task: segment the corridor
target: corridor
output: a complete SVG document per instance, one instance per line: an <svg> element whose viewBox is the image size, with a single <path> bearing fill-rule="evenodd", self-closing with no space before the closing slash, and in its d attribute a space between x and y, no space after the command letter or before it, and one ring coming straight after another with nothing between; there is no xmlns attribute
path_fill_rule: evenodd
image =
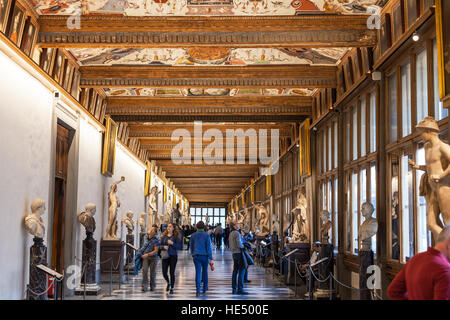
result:
<svg viewBox="0 0 450 320"><path fill-rule="evenodd" d="M165 290L166 284L161 271L161 261L158 263L156 291L143 293L141 289L142 273L136 276L130 275L129 280L126 284L122 284L118 290L118 284L113 284L112 296L109 296L109 283L101 283L102 289L100 296L94 297L86 297L86 299L115 300L147 300L151 299L176 300L196 299L203 300L280 300L299 299L299 297L295 297L294 290L292 290L280 282L277 278L273 279L270 267L266 269L256 266L250 266L248 278L252 282L247 284L245 289L249 292L249 295L231 295L231 275L233 267L233 262L231 252L227 250L218 250L214 249L213 254L215 271L208 271L209 281L209 290L206 295L201 295L197 299L195 296L195 270L191 257L187 250L179 252L179 258L177 266L177 277L174 295L168 295ZM72 299L81 299L84 297L76 296Z"/></svg>

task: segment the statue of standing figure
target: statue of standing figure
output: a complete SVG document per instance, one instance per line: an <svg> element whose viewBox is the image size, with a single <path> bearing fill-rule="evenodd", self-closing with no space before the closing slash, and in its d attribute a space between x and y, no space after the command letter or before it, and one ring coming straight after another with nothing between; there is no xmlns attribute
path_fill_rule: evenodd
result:
<svg viewBox="0 0 450 320"><path fill-rule="evenodd" d="M419 131L424 142L425 154L425 165L418 165L410 159L409 163L414 169L425 171L420 182L420 195L425 197L427 204L427 220L428 228L432 233L435 241L440 233L443 229L443 225L440 219L440 214L445 225L450 224L450 146L439 139L439 127L437 121L431 117L427 117L416 126Z"/></svg>
<svg viewBox="0 0 450 320"><path fill-rule="evenodd" d="M138 226L139 224L140 232L141 234L146 232L146 212L142 212L140 215L140 217L138 219Z"/></svg>
<svg viewBox="0 0 450 320"><path fill-rule="evenodd" d="M259 231L256 235L257 236L265 236L270 232L268 223L269 221L269 214L266 208L261 204L254 204L255 209L258 211L257 214L258 227Z"/></svg>
<svg viewBox="0 0 450 320"><path fill-rule="evenodd" d="M374 213L374 208L372 204L368 202L362 203L361 210L362 216L366 219L361 225L359 229L359 239L361 242L361 251L370 251L372 246L372 238L377 232L378 228L378 224L377 219L372 217L373 211Z"/></svg>
<svg viewBox="0 0 450 320"><path fill-rule="evenodd" d="M128 235L132 235L134 230L134 224L133 217L134 215L132 211L128 211L126 214L126 217L122 219L122 223L125 224L126 227L128 232Z"/></svg>
<svg viewBox="0 0 450 320"><path fill-rule="evenodd" d="M329 243L329 230L331 229L332 225L330 219L331 215L330 214L327 210L323 210L321 213L320 218L322 224L321 225L320 231L322 243L324 244Z"/></svg>
<svg viewBox="0 0 450 320"><path fill-rule="evenodd" d="M105 240L118 240L117 233L118 226L117 225L117 210L120 205L120 201L117 197L117 185L122 182L125 181L125 177L122 176L121 179L113 183L108 194L108 200L109 204L108 209L108 223L106 231L106 235Z"/></svg>
<svg viewBox="0 0 450 320"><path fill-rule="evenodd" d="M151 189L151 191L149 197L148 205L149 219L148 226L151 227L151 226L156 224L158 227L161 223L161 218L158 212L158 194L162 192L158 190L158 186L154 185Z"/></svg>
<svg viewBox="0 0 450 320"><path fill-rule="evenodd" d="M172 223L173 216L172 213L173 213L172 202L170 197L170 195L166 204L166 214L164 216L164 222L165 224Z"/></svg>
<svg viewBox="0 0 450 320"><path fill-rule="evenodd" d="M85 227L86 235L93 234L96 228L96 223L94 217L94 216L96 212L96 205L92 203L88 203L85 207L85 211L82 212L77 215L77 220L78 218L79 223Z"/></svg>
<svg viewBox="0 0 450 320"><path fill-rule="evenodd" d="M306 197L302 192L298 192L297 199L297 206L291 210L291 219L290 224L294 226L293 231L293 236L290 242L294 243L307 242L309 241L310 235L309 227L308 214L307 210L308 204Z"/></svg>
<svg viewBox="0 0 450 320"><path fill-rule="evenodd" d="M45 234L45 225L42 216L46 208L44 200L38 199L34 199L31 204L31 214L25 217L25 227L28 232L32 235L37 238L43 238Z"/></svg>

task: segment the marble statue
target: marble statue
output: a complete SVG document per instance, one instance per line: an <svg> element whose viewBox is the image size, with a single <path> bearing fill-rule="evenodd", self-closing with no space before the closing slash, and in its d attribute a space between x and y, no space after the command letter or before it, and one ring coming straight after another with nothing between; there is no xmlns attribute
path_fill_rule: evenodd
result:
<svg viewBox="0 0 450 320"><path fill-rule="evenodd" d="M179 203L176 203L176 205L172 212L173 217L173 221L176 225L180 226L181 222L181 214L179 208Z"/></svg>
<svg viewBox="0 0 450 320"><path fill-rule="evenodd" d="M189 211L190 210L186 209L184 211L183 209L182 218L182 224L185 225L190 225L190 216Z"/></svg>
<svg viewBox="0 0 450 320"><path fill-rule="evenodd" d="M172 213L173 211L172 204L169 197L169 201L166 204L166 212L164 216L164 223L166 224L171 223L173 218Z"/></svg>
<svg viewBox="0 0 450 320"><path fill-rule="evenodd" d="M117 210L120 205L120 201L117 197L116 192L117 194L117 185L122 182L125 181L125 177L122 176L121 179L113 183L108 194L108 201L109 205L108 210L108 223L106 231L106 235L105 240L118 240L117 233L118 226L117 225Z"/></svg>
<svg viewBox="0 0 450 320"><path fill-rule="evenodd" d="M268 226L269 218L269 214L266 208L261 204L254 204L255 209L258 211L257 214L258 228L259 232L255 235L258 236L266 236L269 232L269 224Z"/></svg>
<svg viewBox="0 0 450 320"><path fill-rule="evenodd" d="M32 235L37 238L43 238L45 234L45 225L43 220L41 216L43 215L46 208L44 200L38 199L34 199L31 204L31 213L25 217L25 227L28 232Z"/></svg>
<svg viewBox="0 0 450 320"><path fill-rule="evenodd" d="M323 210L321 213L320 218L322 224L321 225L320 231L322 242L323 243L328 243L329 241L329 230L331 229L332 225L330 219L330 214L327 210Z"/></svg>
<svg viewBox="0 0 450 320"><path fill-rule="evenodd" d="M140 215L140 217L138 219L138 224L140 228L140 232L141 234L146 232L146 222L145 220L146 216L146 212L142 212Z"/></svg>
<svg viewBox="0 0 450 320"><path fill-rule="evenodd" d="M206 226L209 226L209 218L208 214L206 214L204 223L205 223Z"/></svg>
<svg viewBox="0 0 450 320"><path fill-rule="evenodd" d="M378 228L378 224L377 219L372 217L373 211L374 213L374 208L372 204L368 202L362 203L361 210L362 216L366 219L361 225L359 229L359 239L361 242L361 251L370 251L372 242L371 240L373 236L377 233Z"/></svg>
<svg viewBox="0 0 450 320"><path fill-rule="evenodd" d="M150 196L149 194L148 209L149 217L148 226L150 227L155 224L159 226L161 223L161 217L158 212L158 194L162 192L158 190L158 186L154 185L151 189Z"/></svg>
<svg viewBox="0 0 450 320"><path fill-rule="evenodd" d="M307 211L308 205L306 197L303 193L299 192L297 198L297 205L291 212L292 216L291 217L291 223L294 226L293 231L293 236L290 242L295 243L308 242L310 237L309 230L308 212Z"/></svg>
<svg viewBox="0 0 450 320"><path fill-rule="evenodd" d="M96 212L96 205L92 203L88 203L85 207L85 211L82 212L77 215L77 218L80 224L84 226L87 234L91 233L90 234L94 233L94 232L96 228L96 223L94 217L94 216Z"/></svg>
<svg viewBox="0 0 450 320"><path fill-rule="evenodd" d="M408 161L414 169L420 170L425 172L422 176L420 184L420 195L425 197L427 204L427 220L428 228L432 233L435 240L443 229L443 225L440 219L440 214L445 225L450 224L450 146L439 139L439 127L437 121L431 117L427 117L416 126L424 142L425 154L425 165L418 165L412 160Z"/></svg>
<svg viewBox="0 0 450 320"><path fill-rule="evenodd" d="M134 224L133 217L134 215L132 211L128 211L126 214L126 217L122 219L122 223L125 224L126 228L127 228L128 234L129 235L133 234L134 228Z"/></svg>

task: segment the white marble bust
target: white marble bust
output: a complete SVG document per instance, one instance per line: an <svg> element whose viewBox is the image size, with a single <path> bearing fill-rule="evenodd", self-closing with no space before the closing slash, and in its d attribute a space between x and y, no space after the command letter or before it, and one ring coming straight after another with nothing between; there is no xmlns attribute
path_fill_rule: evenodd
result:
<svg viewBox="0 0 450 320"><path fill-rule="evenodd" d="M88 203L85 208L85 211L78 214L77 216L79 223L83 225L86 229L86 233L92 233L95 231L96 227L94 216L96 212L96 205L92 203Z"/></svg>
<svg viewBox="0 0 450 320"><path fill-rule="evenodd" d="M362 216L365 216L365 221L361 225L359 229L359 239L361 242L361 251L367 251L371 250L371 239L377 232L378 228L378 224L377 219L372 217L373 211L374 213L374 208L372 204L368 202L362 203L361 210Z"/></svg>
<svg viewBox="0 0 450 320"><path fill-rule="evenodd" d="M39 238L43 238L45 234L45 225L43 220L41 216L44 214L45 209L45 204L44 200L39 199L35 199L31 204L31 214L25 217L25 225L26 229L29 233L35 237Z"/></svg>
<svg viewBox="0 0 450 320"><path fill-rule="evenodd" d="M122 219L122 223L124 223L128 231L128 234L132 234L134 230L134 226L133 217L134 215L132 211L128 211L126 214L126 217Z"/></svg>
<svg viewBox="0 0 450 320"><path fill-rule="evenodd" d="M139 219L138 218L138 222L140 229L140 233L145 233L146 231L146 225L145 221L146 213L144 212L142 212Z"/></svg>

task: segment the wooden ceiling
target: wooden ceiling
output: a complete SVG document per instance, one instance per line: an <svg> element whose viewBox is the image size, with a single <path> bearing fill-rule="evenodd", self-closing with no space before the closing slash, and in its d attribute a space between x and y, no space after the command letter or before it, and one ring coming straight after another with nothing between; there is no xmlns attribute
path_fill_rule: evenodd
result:
<svg viewBox="0 0 450 320"><path fill-rule="evenodd" d="M235 159L239 150L245 153L246 164L218 164L210 165L194 163L193 153L199 149L193 148L189 164L177 165L171 159L172 148L180 142L171 138L175 129L184 129L192 135L194 131L194 121L203 121L203 132L209 129L218 129L225 137L227 129L255 130L258 134L260 129L279 129L280 145L285 147L295 140L298 123L311 116L312 94L316 88L336 88L336 66L342 54L336 57L326 51L319 54L306 48L325 48L345 53L345 48L375 46L378 32L367 28L367 14L346 14L365 11L338 1L328 1L328 7L320 1L307 1L310 5L306 15L298 15L302 10L294 7L290 0L268 3L269 9L259 8L258 0L253 3L255 15L245 13L247 9L232 1L227 1L231 6L221 5L223 15L209 15L203 12L215 13L219 8L212 3L206 12L205 7L193 6L192 1L170 1L164 7L165 2L146 1L141 9L146 13L126 17L128 8L114 14L105 13L105 7L88 8L95 5L90 2L83 8L79 29L68 29L67 24L75 2L62 1L61 8L53 8L46 2L34 0L38 5L40 29L37 42L38 46L76 50L87 49L73 56L81 66L81 87L108 92L119 88L136 96L107 96L107 112L116 121L127 122L130 129L129 138L139 139L142 148L150 151L150 159L166 172L166 176L190 202L227 203L258 174L261 164L248 164L249 138L243 145L234 147ZM150 90L225 88L234 90L263 89L259 95L219 96L137 96L142 88ZM181 66L166 57L167 64L156 50L171 49L175 50L186 49L186 53L177 51L181 56L186 55ZM223 48L248 48L248 58L244 59L230 51L224 56L213 58L215 51L223 53ZM189 58L189 48L209 48L205 52L212 56L199 61ZM283 93L290 88L309 89L298 95L264 94L264 89L277 89ZM261 48L284 50L283 55L270 53L269 59L262 50L252 56L251 52ZM152 59L140 57L140 50L155 48ZM101 56L100 65L85 64L83 59ZM135 58L121 64L124 55ZM169 12L177 5L182 14ZM191 16L192 12L199 12L199 16ZM202 152L209 142L203 142ZM155 14L159 7L162 11L160 15Z"/></svg>

